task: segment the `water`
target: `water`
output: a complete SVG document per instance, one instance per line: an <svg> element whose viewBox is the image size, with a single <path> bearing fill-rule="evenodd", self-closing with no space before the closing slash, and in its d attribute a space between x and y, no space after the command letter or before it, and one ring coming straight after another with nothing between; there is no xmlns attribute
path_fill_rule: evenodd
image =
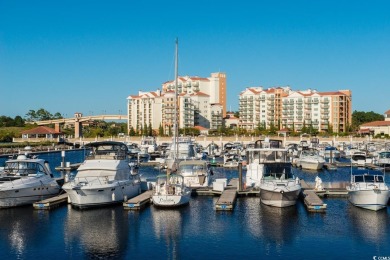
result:
<svg viewBox="0 0 390 260"><path fill-rule="evenodd" d="M206 196L194 196L188 206L171 210L157 208L151 205L140 211L125 211L122 205L88 210L77 210L67 205L48 211L36 211L31 206L0 210L0 259L131 259L232 259L243 258L250 259L269 258L310 259L321 258L338 259L342 258L357 259L371 259L375 256L390 257L390 237L389 208L378 212L374 212L354 207L344 198L335 198L323 199L328 205L327 213L309 213L301 201L295 206L281 209L262 205L257 197L239 197L233 212L218 212L213 208L218 197ZM317 174L327 183L349 181L349 167L336 171L306 172L294 169L295 174L312 182ZM237 170L214 168L214 177L237 177ZM142 175L153 176L158 174L158 170L148 167L143 167L139 170ZM60 154L51 158L54 163L44 156L54 156L49 154L40 156L56 166L61 162ZM75 163L83 157L81 152L69 155L69 161Z"/></svg>

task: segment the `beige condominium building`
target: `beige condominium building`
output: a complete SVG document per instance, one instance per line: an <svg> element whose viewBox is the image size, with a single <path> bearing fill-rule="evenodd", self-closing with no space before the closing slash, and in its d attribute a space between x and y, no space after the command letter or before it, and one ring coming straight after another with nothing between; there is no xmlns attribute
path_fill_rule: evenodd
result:
<svg viewBox="0 0 390 260"><path fill-rule="evenodd" d="M177 109L177 117L179 128L191 128L196 126L200 126L209 129L217 129L222 126L222 119L226 113L226 74L219 72L217 73L212 73L210 77L206 78L194 76L188 76L178 77L177 84L177 103L175 106L175 81L169 81L162 84L162 91L145 92L139 91L138 95L132 95L128 96L128 132L131 128L140 130L142 127L151 125L156 132L161 125L165 134L169 134L169 131L173 131L175 115L175 109Z"/></svg>
<svg viewBox="0 0 390 260"><path fill-rule="evenodd" d="M265 89L262 87L257 87L247 88L239 94L240 127L251 131L259 127L263 127L268 129L273 126L277 129L288 128L291 130L299 131L304 127L310 126L320 132L325 132L331 130L334 132L346 132L351 124L352 118L352 96L350 90L342 90L330 92L319 92L315 90L294 91L288 87L278 87Z"/></svg>

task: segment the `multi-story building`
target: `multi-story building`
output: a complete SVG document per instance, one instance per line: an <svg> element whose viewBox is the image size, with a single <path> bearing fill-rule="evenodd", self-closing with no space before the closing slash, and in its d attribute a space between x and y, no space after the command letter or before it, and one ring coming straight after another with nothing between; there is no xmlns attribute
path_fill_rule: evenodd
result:
<svg viewBox="0 0 390 260"><path fill-rule="evenodd" d="M296 131L300 131L304 127L311 127L319 131L328 131L331 127L334 132L346 132L352 121L352 113L351 90L343 90L332 92L318 92L314 90L297 91L293 91L288 87L281 87L265 89L261 87L255 88L248 88L240 94L239 102L240 110L240 127L250 131L258 127L270 128L272 125L279 129L287 127Z"/></svg>
<svg viewBox="0 0 390 260"><path fill-rule="evenodd" d="M177 84L178 91L177 98L177 103L175 106L175 81L166 82L162 84L162 91L158 90L154 92L144 92L140 91L138 95L130 95L128 98L128 131L132 128L140 130L142 127L151 125L156 132L161 125L163 127L165 135L173 131L175 112L177 109L177 121L180 128L190 128L199 126L210 129L217 129L222 126L222 119L226 109L226 75L223 73L212 73L210 78L192 77L187 76L183 77L178 77Z"/></svg>

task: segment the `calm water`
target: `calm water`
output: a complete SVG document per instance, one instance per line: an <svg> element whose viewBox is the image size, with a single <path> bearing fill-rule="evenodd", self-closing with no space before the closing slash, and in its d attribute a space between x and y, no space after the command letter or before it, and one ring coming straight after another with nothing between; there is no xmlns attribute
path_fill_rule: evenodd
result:
<svg viewBox="0 0 390 260"><path fill-rule="evenodd" d="M192 197L190 205L176 210L158 209L151 205L140 211L125 211L121 205L105 208L86 210L78 210L65 205L50 211L36 211L32 206L0 210L0 259L68 259L72 258L83 259L100 258L121 259L226 259L245 258L249 259L270 258L308 259L323 258L373 259L373 256L390 257L390 213L389 209L373 212L354 207L344 198L323 199L329 205L326 213L308 213L300 200L296 206L282 209L262 205L257 197L239 197L233 212L216 212L213 207L218 197L204 196ZM313 183L317 174L322 178L325 184L349 181L349 167L336 171L322 171L318 173L309 173L293 169L298 176ZM228 177L237 177L237 171L215 168L214 173L215 178ZM53 169L61 163L60 153L43 155L39 157L49 160ZM74 163L83 160L82 152L68 152L65 160ZM145 176L157 175L158 171L149 167L141 168L140 173Z"/></svg>

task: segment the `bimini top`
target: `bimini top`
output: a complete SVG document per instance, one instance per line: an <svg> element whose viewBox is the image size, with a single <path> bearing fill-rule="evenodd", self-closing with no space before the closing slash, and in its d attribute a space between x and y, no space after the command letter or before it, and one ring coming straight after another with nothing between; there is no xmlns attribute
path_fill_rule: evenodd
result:
<svg viewBox="0 0 390 260"><path fill-rule="evenodd" d="M127 145L121 142L111 141L103 141L99 142L95 142L91 143L85 145L85 148L90 148L92 152L88 155L87 159L113 159L122 160L126 158L128 153L128 149Z"/></svg>

